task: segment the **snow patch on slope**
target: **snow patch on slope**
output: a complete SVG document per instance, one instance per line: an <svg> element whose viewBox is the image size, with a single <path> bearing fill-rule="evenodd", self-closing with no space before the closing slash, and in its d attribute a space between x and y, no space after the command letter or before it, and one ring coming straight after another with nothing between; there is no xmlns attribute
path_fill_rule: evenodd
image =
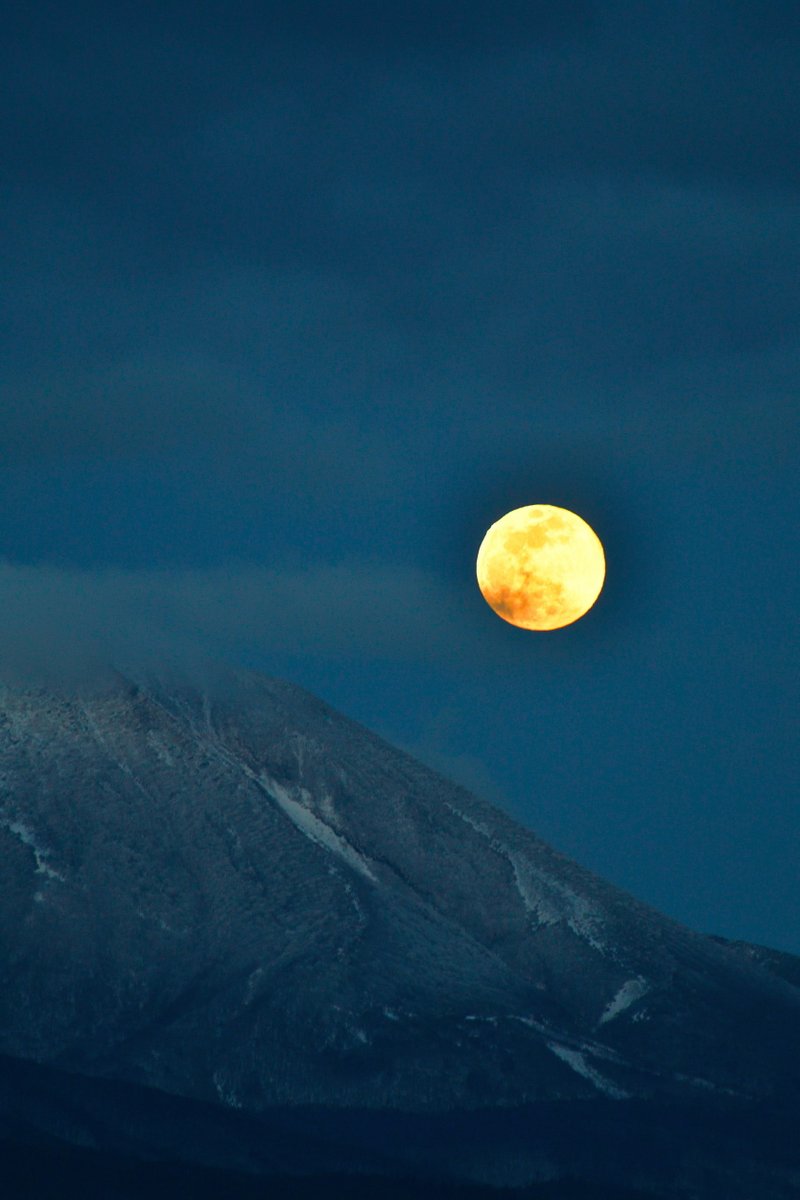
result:
<svg viewBox="0 0 800 1200"><path fill-rule="evenodd" d="M598 1024L603 1025L613 1020L646 994L650 990L647 983L641 976L626 981L606 1007L601 1016Z"/></svg>
<svg viewBox="0 0 800 1200"><path fill-rule="evenodd" d="M237 1109L241 1109L243 1105L231 1083L226 1078L224 1072L217 1070L212 1076L217 1094L222 1103L227 1107Z"/></svg>
<svg viewBox="0 0 800 1200"><path fill-rule="evenodd" d="M563 920L575 934L599 953L606 954L607 948L601 937L602 921L587 900L556 877L541 870L524 854L511 850L486 824L473 818L451 803L446 803L450 811L484 837L495 851L507 859L511 867L516 887L525 908L536 920L538 925L552 925Z"/></svg>
<svg viewBox="0 0 800 1200"><path fill-rule="evenodd" d="M64 876L49 865L48 860L50 853L39 844L33 831L22 822L7 819L3 819L0 823L5 828L33 851L36 863L36 873L44 875L48 878L64 882Z"/></svg>
<svg viewBox="0 0 800 1200"><path fill-rule="evenodd" d="M298 830L313 842L335 855L360 874L374 883L378 882L366 859L348 842L315 814L303 803L294 798L288 789L262 772L260 782L271 799L277 804ZM300 789L300 793L308 800L311 795L304 789Z"/></svg>
<svg viewBox="0 0 800 1200"><path fill-rule="evenodd" d="M557 923L562 916L557 905L547 898L535 873L530 868L530 864L521 855L509 854L509 860L513 869L515 884L527 911L535 916L539 924L550 925Z"/></svg>
<svg viewBox="0 0 800 1200"><path fill-rule="evenodd" d="M555 1042L547 1042L548 1049L569 1066L578 1074L589 1081L601 1092L615 1099L624 1099L629 1097L629 1093L619 1088L608 1080L586 1062L585 1056L582 1052Z"/></svg>
<svg viewBox="0 0 800 1200"><path fill-rule="evenodd" d="M374 883L378 882L367 861L348 841L308 807L312 798L307 789L299 787L294 790L302 799L303 803L285 786L263 771L258 774L224 745L213 724L211 699L204 693L202 697L203 729L198 729L186 707L179 699L174 701L176 708L183 713L193 732L199 740L232 768L239 771L261 788L289 819L296 828L311 841L337 857L353 870ZM306 750L312 743L298 733L291 739L298 765L302 769ZM335 816L332 798L326 792L322 800L326 815ZM348 888L359 912L358 904Z"/></svg>

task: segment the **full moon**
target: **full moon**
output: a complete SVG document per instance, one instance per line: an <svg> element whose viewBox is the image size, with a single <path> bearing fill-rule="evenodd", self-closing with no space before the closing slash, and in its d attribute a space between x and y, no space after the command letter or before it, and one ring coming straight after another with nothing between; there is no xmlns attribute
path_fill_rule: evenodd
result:
<svg viewBox="0 0 800 1200"><path fill-rule="evenodd" d="M566 509L544 504L534 504L510 511L489 528L479 548L477 559L477 578L481 594L496 614L511 624L530 630L553 630L574 623L591 608L601 591L605 576L605 558L601 542L593 530L581 517Z"/></svg>

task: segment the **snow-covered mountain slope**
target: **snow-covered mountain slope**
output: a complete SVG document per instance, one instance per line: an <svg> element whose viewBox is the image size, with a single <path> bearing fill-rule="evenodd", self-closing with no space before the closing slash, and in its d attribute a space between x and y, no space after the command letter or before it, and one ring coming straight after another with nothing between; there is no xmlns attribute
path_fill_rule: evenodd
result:
<svg viewBox="0 0 800 1200"><path fill-rule="evenodd" d="M687 930L566 859L507 816L439 776L295 686L238 672L206 688L122 679L103 693L81 696L5 688L0 693L0 1052L80 1072L127 1080L253 1112L281 1103L417 1110L516 1105L544 1099L636 1096L782 1098L800 1092L800 990L756 956Z"/></svg>

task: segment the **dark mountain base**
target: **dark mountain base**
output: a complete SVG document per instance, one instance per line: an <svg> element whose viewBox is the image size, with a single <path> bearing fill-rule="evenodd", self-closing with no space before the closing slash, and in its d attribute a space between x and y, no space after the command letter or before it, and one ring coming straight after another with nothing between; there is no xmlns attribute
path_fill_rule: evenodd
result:
<svg viewBox="0 0 800 1200"><path fill-rule="evenodd" d="M636 1197L691 1197L696 1200L782 1200L798 1195L800 1151L796 1144L797 1113L748 1106L686 1105L602 1100L552 1102L518 1108L427 1115L306 1108L274 1109L260 1118L134 1085L76 1075L36 1064L0 1057L0 1176L4 1198L95 1197L106 1199L225 1196L229 1200L304 1200L311 1197L385 1200L632 1200ZM523 1187L502 1189L513 1174ZM557 1181L531 1183L537 1176Z"/></svg>
<svg viewBox="0 0 800 1200"><path fill-rule="evenodd" d="M444 1200L647 1200L647 1194L566 1180L530 1188L509 1190L410 1180L389 1180L373 1177L316 1175L300 1179L287 1177L255 1178L243 1174L171 1163L143 1163L124 1157L56 1145L29 1145L0 1140L0 1172L5 1200L70 1200L73 1196L82 1200L173 1200L177 1197L190 1197L194 1200L320 1200Z"/></svg>

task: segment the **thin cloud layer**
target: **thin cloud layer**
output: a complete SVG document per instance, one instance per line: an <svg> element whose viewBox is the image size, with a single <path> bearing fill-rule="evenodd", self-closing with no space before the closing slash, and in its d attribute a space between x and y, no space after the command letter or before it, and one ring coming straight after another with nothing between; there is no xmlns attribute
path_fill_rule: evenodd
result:
<svg viewBox="0 0 800 1200"><path fill-rule="evenodd" d="M277 654L346 662L356 652L361 660L427 661L453 665L463 653L464 599L422 571L358 563L285 572L243 565L202 571L86 571L7 564L0 565L0 669L13 677L70 682L103 676L109 667L129 665L152 666L164 660L186 665L244 652L266 656Z"/></svg>
<svg viewBox="0 0 800 1200"><path fill-rule="evenodd" d="M516 5L402 5L389 11L353 2L328 21L318 5L234 5L204 18L180 3L168 4L157 22L122 10L111 24L93 4L80 5L66 22L48 8L15 18L4 44L0 86L14 133L8 142L4 224L12 233L6 265L0 440L6 463L80 455L178 456L204 443L228 462L246 445L269 452L277 423L297 442L313 443L318 413L344 405L354 425L375 406L441 412L459 386L460 424L480 421L484 402L572 387L592 407L592 392L674 360L754 351L798 337L796 199L800 181L800 81L790 39L776 35L793 21L788 9L706 1L690 10L632 4Z"/></svg>

